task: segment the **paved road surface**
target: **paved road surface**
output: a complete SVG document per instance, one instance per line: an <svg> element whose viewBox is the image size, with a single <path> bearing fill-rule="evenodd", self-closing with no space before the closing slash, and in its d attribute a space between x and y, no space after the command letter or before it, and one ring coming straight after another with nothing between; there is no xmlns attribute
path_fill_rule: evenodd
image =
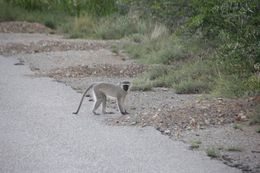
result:
<svg viewBox="0 0 260 173"><path fill-rule="evenodd" d="M63 173L85 172L92 173L236 173L241 171L229 167L215 160L212 160L202 153L190 151L184 144L171 140L166 136L164 136L152 128L110 127L101 122L103 116L93 116L90 111L91 103L85 102L78 117L70 113L75 110L81 96L70 88L60 83L55 82L47 78L33 78L27 66L18 66L12 65L18 61L10 57L7 58L0 56L0 168L0 173L30 173L28 172Z"/></svg>

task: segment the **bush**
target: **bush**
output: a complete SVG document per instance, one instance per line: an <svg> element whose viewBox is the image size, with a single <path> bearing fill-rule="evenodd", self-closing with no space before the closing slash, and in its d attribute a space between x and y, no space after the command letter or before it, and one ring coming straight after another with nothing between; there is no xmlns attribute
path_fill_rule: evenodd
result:
<svg viewBox="0 0 260 173"><path fill-rule="evenodd" d="M208 156L212 158L216 158L219 157L219 151L215 148L209 148L206 150L207 156Z"/></svg>
<svg viewBox="0 0 260 173"><path fill-rule="evenodd" d="M55 25L54 21L48 20L47 19L44 23L45 26L48 27L52 29L56 29L56 23Z"/></svg>

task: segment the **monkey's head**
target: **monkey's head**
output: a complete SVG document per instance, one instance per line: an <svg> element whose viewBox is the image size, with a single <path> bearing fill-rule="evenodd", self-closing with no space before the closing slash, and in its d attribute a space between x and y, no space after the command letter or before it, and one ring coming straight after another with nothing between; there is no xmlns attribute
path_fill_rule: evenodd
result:
<svg viewBox="0 0 260 173"><path fill-rule="evenodd" d="M124 91L128 92L131 84L129 81L124 81L120 83L121 86Z"/></svg>

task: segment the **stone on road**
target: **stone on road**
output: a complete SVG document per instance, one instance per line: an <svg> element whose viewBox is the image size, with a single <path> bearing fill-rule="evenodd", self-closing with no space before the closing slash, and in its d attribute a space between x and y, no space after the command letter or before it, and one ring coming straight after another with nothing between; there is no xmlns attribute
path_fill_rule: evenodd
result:
<svg viewBox="0 0 260 173"><path fill-rule="evenodd" d="M151 128L112 127L106 125L100 121L101 117L106 115L97 116L93 116L91 112L92 103L84 102L80 113L76 116L71 113L75 110L81 96L74 91L69 87L63 84L55 82L48 78L36 78L32 77L32 73L27 66L15 66L16 60L10 57L7 58L0 56L0 166L0 172L7 173L43 172L50 173L80 172L99 173L235 173L240 172L239 170L229 167L216 160L212 160L202 153L190 151L184 144L172 140Z"/></svg>

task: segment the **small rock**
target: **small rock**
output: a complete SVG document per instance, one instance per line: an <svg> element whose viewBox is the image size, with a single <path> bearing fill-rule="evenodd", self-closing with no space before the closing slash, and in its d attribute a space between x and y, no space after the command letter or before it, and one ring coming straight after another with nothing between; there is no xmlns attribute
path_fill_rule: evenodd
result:
<svg viewBox="0 0 260 173"><path fill-rule="evenodd" d="M152 119L157 119L158 118L158 114L154 114L156 115L152 116Z"/></svg>
<svg viewBox="0 0 260 173"><path fill-rule="evenodd" d="M36 67L32 67L31 70L34 71L39 71L40 69Z"/></svg>
<svg viewBox="0 0 260 173"><path fill-rule="evenodd" d="M148 124L144 123L143 122L142 127L146 127L147 125Z"/></svg>
<svg viewBox="0 0 260 173"><path fill-rule="evenodd" d="M222 101L223 101L223 98L217 98L217 100Z"/></svg>
<svg viewBox="0 0 260 173"><path fill-rule="evenodd" d="M130 110L136 110L136 107L131 107Z"/></svg>
<svg viewBox="0 0 260 173"><path fill-rule="evenodd" d="M126 119L124 120L129 120L130 118L130 116L128 116L124 118Z"/></svg>
<svg viewBox="0 0 260 173"><path fill-rule="evenodd" d="M191 128L192 127L188 126L187 125L186 130L191 130Z"/></svg>
<svg viewBox="0 0 260 173"><path fill-rule="evenodd" d="M172 132L168 129L163 132L168 135Z"/></svg>
<svg viewBox="0 0 260 173"><path fill-rule="evenodd" d="M131 122L130 126L131 125L136 125L138 123L136 122Z"/></svg>
<svg viewBox="0 0 260 173"><path fill-rule="evenodd" d="M24 63L22 62L18 62L18 63L13 64L15 65L24 65Z"/></svg>
<svg viewBox="0 0 260 173"><path fill-rule="evenodd" d="M162 91L168 91L170 89L166 88L162 88Z"/></svg>

